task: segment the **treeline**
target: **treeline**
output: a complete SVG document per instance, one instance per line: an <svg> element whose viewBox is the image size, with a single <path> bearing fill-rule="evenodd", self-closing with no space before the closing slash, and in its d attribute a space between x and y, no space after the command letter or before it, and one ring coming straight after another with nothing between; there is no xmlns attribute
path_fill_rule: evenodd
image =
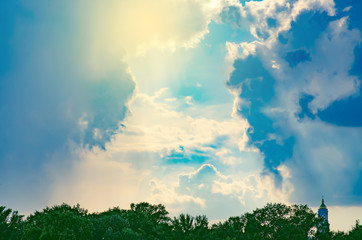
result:
<svg viewBox="0 0 362 240"><path fill-rule="evenodd" d="M138 204L131 204L130 209L124 210L117 207L98 213L91 213L77 205L72 207L66 204L58 205L38 211L25 218L14 211L5 207L0 207L0 240L124 240L167 240L200 240L204 239L221 240L242 240L261 239L280 240L333 239L340 240L345 239L362 240L362 225L357 222L348 233L340 232L331 232L324 219L319 218L307 205L295 205L289 206L282 204L268 204L263 208L255 210L251 213L247 213L240 216L232 217L225 221L210 225L206 216L202 215L194 217L187 214L181 214L177 217L171 218L163 205L154 205L143 202Z"/></svg>

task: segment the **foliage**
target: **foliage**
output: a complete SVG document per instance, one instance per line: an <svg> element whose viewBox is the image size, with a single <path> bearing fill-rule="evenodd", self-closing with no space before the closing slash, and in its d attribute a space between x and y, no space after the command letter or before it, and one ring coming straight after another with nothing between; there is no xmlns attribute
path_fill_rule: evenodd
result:
<svg viewBox="0 0 362 240"><path fill-rule="evenodd" d="M144 202L136 204L132 203L130 206L131 210L122 210L121 213L124 218L128 220L130 224L130 228L135 232L141 236L141 239L168 239L167 237L169 233L169 226L170 218L168 217L168 213L163 205L159 204L158 205L154 205Z"/></svg>
<svg viewBox="0 0 362 240"><path fill-rule="evenodd" d="M23 216L19 215L17 211L13 211L10 209L6 209L6 207L2 206L0 206L0 240L12 240L21 239L23 230Z"/></svg>
<svg viewBox="0 0 362 240"><path fill-rule="evenodd" d="M97 240L100 239L111 240L134 239L138 239L140 235L138 235L130 229L130 225L128 221L121 216L120 212L114 209L98 214L93 214L89 216L90 219L94 227L93 235L91 239Z"/></svg>
<svg viewBox="0 0 362 240"><path fill-rule="evenodd" d="M214 224L210 227L207 217L203 215L194 217L188 214L181 214L171 220L165 207L161 204L155 205L144 202L136 204L132 203L127 211L116 207L100 213L88 214L87 210L83 209L78 205L72 207L66 204L46 208L39 212L37 211L25 219L15 211L2 206L0 208L0 240L83 240L87 239L92 240L167 240L201 240L205 239L222 240L249 240L253 239L274 240L282 240L286 239L305 240L310 239L321 240L325 239L332 240L353 240L362 239L362 227L358 220L349 232L329 232L329 225L306 205L295 205L289 206L280 203L268 204L264 207L242 215L231 217L225 221Z"/></svg>
<svg viewBox="0 0 362 240"><path fill-rule="evenodd" d="M348 236L349 238L348 239L358 240L362 239L362 225L359 224L361 223L357 220L355 225L349 233Z"/></svg>
<svg viewBox="0 0 362 240"><path fill-rule="evenodd" d="M41 213L37 211L33 214L28 217L26 221L26 225L24 231L24 240L52 240L54 239L59 240L85 240L89 239L92 235L94 229L91 221L87 217L87 211L83 209L78 205L72 207L66 204L62 204L62 205L45 208Z"/></svg>
<svg viewBox="0 0 362 240"><path fill-rule="evenodd" d="M279 240L288 239L308 239L309 234L312 234L313 230L317 225L316 214L305 205L298 205L288 206L279 203L275 204L269 204L261 209L257 209L251 214L246 214L246 219L245 232L247 235L248 239L254 239L258 238L265 239L281 239Z"/></svg>
<svg viewBox="0 0 362 240"><path fill-rule="evenodd" d="M171 224L172 228L172 239L211 239L209 238L210 234L210 231L208 225L209 225L207 217L205 215L201 215L194 217L193 217L188 214L180 214L179 217L173 219Z"/></svg>

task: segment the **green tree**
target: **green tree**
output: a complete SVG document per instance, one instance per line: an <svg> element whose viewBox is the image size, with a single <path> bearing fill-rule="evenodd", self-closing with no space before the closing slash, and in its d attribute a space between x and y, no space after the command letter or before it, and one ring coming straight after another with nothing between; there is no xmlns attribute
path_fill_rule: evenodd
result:
<svg viewBox="0 0 362 240"><path fill-rule="evenodd" d="M322 240L358 240L362 239L362 226L357 220L355 225L347 234L343 232L330 232L328 223L305 205L295 205L289 206L279 203L273 204L269 203L264 207L237 217L230 217L227 221L214 224L210 229L208 219L204 214L194 217L188 214L181 214L171 220L164 206L160 204L154 205L144 202L132 204L129 210L122 210L118 207L99 213L88 214L86 210L77 205L72 207L66 204L45 208L40 212L36 211L23 222L23 217L16 212L3 206L0 209L0 240L97 240L101 239L106 240L199 240L205 239L222 240L249 240L253 239L268 240L282 240L286 239L305 240L309 239Z"/></svg>
<svg viewBox="0 0 362 240"><path fill-rule="evenodd" d="M310 237L315 235L316 226L318 225L319 221L317 215L306 205L292 205L289 220L289 235L294 235L293 239L307 239L307 237Z"/></svg>
<svg viewBox="0 0 362 240"><path fill-rule="evenodd" d="M361 240L362 238L362 226L359 221L360 220L357 220L351 231L348 233L348 237L350 237L347 239L356 240Z"/></svg>
<svg viewBox="0 0 362 240"><path fill-rule="evenodd" d="M207 217L204 215L199 215L195 217L192 216L188 214L181 214L177 217L174 217L173 221L172 219L172 239L188 239L186 240L195 239L211 239L211 231L208 226L209 224Z"/></svg>
<svg viewBox="0 0 362 240"><path fill-rule="evenodd" d="M179 217L174 217L174 219L172 221L172 239L178 240L185 239L191 239L191 233L194 229L194 217L188 214L180 214Z"/></svg>
<svg viewBox="0 0 362 240"><path fill-rule="evenodd" d="M348 239L348 235L344 232L339 231L337 232L333 232L332 235L332 239L335 240L346 240Z"/></svg>
<svg viewBox="0 0 362 240"><path fill-rule="evenodd" d="M199 215L195 217L194 225L193 238L198 239L209 239L209 223L207 217L204 215Z"/></svg>
<svg viewBox="0 0 362 240"><path fill-rule="evenodd" d="M123 218L127 219L130 224L130 228L141 236L142 239L169 239L170 227L170 218L168 217L168 213L165 208L162 204L154 205L144 202L136 204L133 203L130 205L131 209L129 210L121 210L121 214Z"/></svg>
<svg viewBox="0 0 362 240"><path fill-rule="evenodd" d="M94 230L92 239L96 240L100 239L109 240L133 240L140 239L140 235L133 231L130 227L129 221L122 217L122 211L118 208L114 208L107 211L100 213L95 213L90 215L89 217L93 224Z"/></svg>
<svg viewBox="0 0 362 240"><path fill-rule="evenodd" d="M62 205L44 208L42 212L37 211L33 214L28 217L26 223L24 234L24 239L27 240L87 240L91 238L94 229L91 221L87 217L87 210L82 209L79 205L72 207L68 205L63 203Z"/></svg>
<svg viewBox="0 0 362 240"><path fill-rule="evenodd" d="M213 239L222 240L226 239L233 240L237 240L246 239L244 232L245 227L246 223L246 219L245 216L237 216L235 217L229 217L226 221L222 223L220 222L216 224L213 224L211 228L212 233L212 237Z"/></svg>
<svg viewBox="0 0 362 240"><path fill-rule="evenodd" d="M315 229L318 223L316 214L305 205L299 205L287 206L284 204L279 203L273 204L269 203L263 208L254 210L251 214L249 213L245 214L246 220L245 233L249 239L279 239L277 240L290 239L306 240L314 233L313 229Z"/></svg>
<svg viewBox="0 0 362 240"><path fill-rule="evenodd" d="M169 223L170 219L168 215L169 214L166 210L164 205L161 204L155 205L150 204L146 202L142 202L137 204L132 203L130 206L131 207L131 211L137 213L141 213L145 216L151 221L160 224L165 224Z"/></svg>
<svg viewBox="0 0 362 240"><path fill-rule="evenodd" d="M24 224L22 215L19 215L17 211L13 211L10 209L8 209L4 206L0 206L0 240L15 240L19 239L20 240L22 237Z"/></svg>
<svg viewBox="0 0 362 240"><path fill-rule="evenodd" d="M193 226L194 221L194 217L188 214L180 214L178 218L175 217L172 222L172 225L175 231L178 231L187 234L191 232L194 228L194 224Z"/></svg>

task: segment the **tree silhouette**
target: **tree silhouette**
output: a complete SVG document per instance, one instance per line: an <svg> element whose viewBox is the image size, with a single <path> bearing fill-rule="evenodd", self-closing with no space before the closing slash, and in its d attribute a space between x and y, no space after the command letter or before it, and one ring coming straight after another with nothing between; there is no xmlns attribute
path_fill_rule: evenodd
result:
<svg viewBox="0 0 362 240"><path fill-rule="evenodd" d="M87 210L83 209L78 205L72 207L66 204L46 208L39 212L35 212L23 220L23 216L19 215L17 211L13 211L4 206L0 207L0 240L135 240L249 240L253 239L270 240L284 240L288 239L299 240L331 240L362 240L362 227L358 220L348 233L329 231L329 225L306 205L293 205L289 206L279 203L269 203L262 208L255 209L252 213L246 213L240 216L229 217L226 221L217 223L209 227L208 218L204 215L192 216L188 214L181 214L171 220L164 205L153 205L146 202L136 204L132 203L127 211L116 207L103 212L88 214Z"/></svg>
<svg viewBox="0 0 362 240"><path fill-rule="evenodd" d="M18 215L18 211L13 211L10 209L6 209L6 207L4 206L0 206L0 240L12 240L21 239L24 225L23 221L23 217L22 215Z"/></svg>
<svg viewBox="0 0 362 240"><path fill-rule="evenodd" d="M78 205L72 207L64 203L58 206L54 206L50 208L46 208L41 212L36 211L36 212L28 217L26 221L26 225L24 231L24 239L27 240L54 240L52 239L61 240L86 240L90 239L94 230L93 224L87 217L87 210L83 209Z"/></svg>
<svg viewBox="0 0 362 240"><path fill-rule="evenodd" d="M351 231L350 231L348 235L349 239L354 240L362 239L362 224L361 226L359 220L357 220Z"/></svg>

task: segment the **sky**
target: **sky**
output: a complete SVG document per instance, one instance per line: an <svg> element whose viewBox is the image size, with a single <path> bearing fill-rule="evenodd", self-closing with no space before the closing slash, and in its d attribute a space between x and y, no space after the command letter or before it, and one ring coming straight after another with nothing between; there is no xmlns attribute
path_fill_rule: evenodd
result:
<svg viewBox="0 0 362 240"><path fill-rule="evenodd" d="M362 3L358 0L268 0L259 1L217 0L169 0L45 1L15 0L0 2L0 204L26 214L62 202L79 205L91 211L103 211L114 206L128 208L130 203L144 201L164 204L172 217L182 212L197 215L206 214L212 223L262 207L269 202L280 202L288 204L306 204L316 210L323 196L329 209L331 229L348 231L357 219L362 219L362 44Z"/></svg>

